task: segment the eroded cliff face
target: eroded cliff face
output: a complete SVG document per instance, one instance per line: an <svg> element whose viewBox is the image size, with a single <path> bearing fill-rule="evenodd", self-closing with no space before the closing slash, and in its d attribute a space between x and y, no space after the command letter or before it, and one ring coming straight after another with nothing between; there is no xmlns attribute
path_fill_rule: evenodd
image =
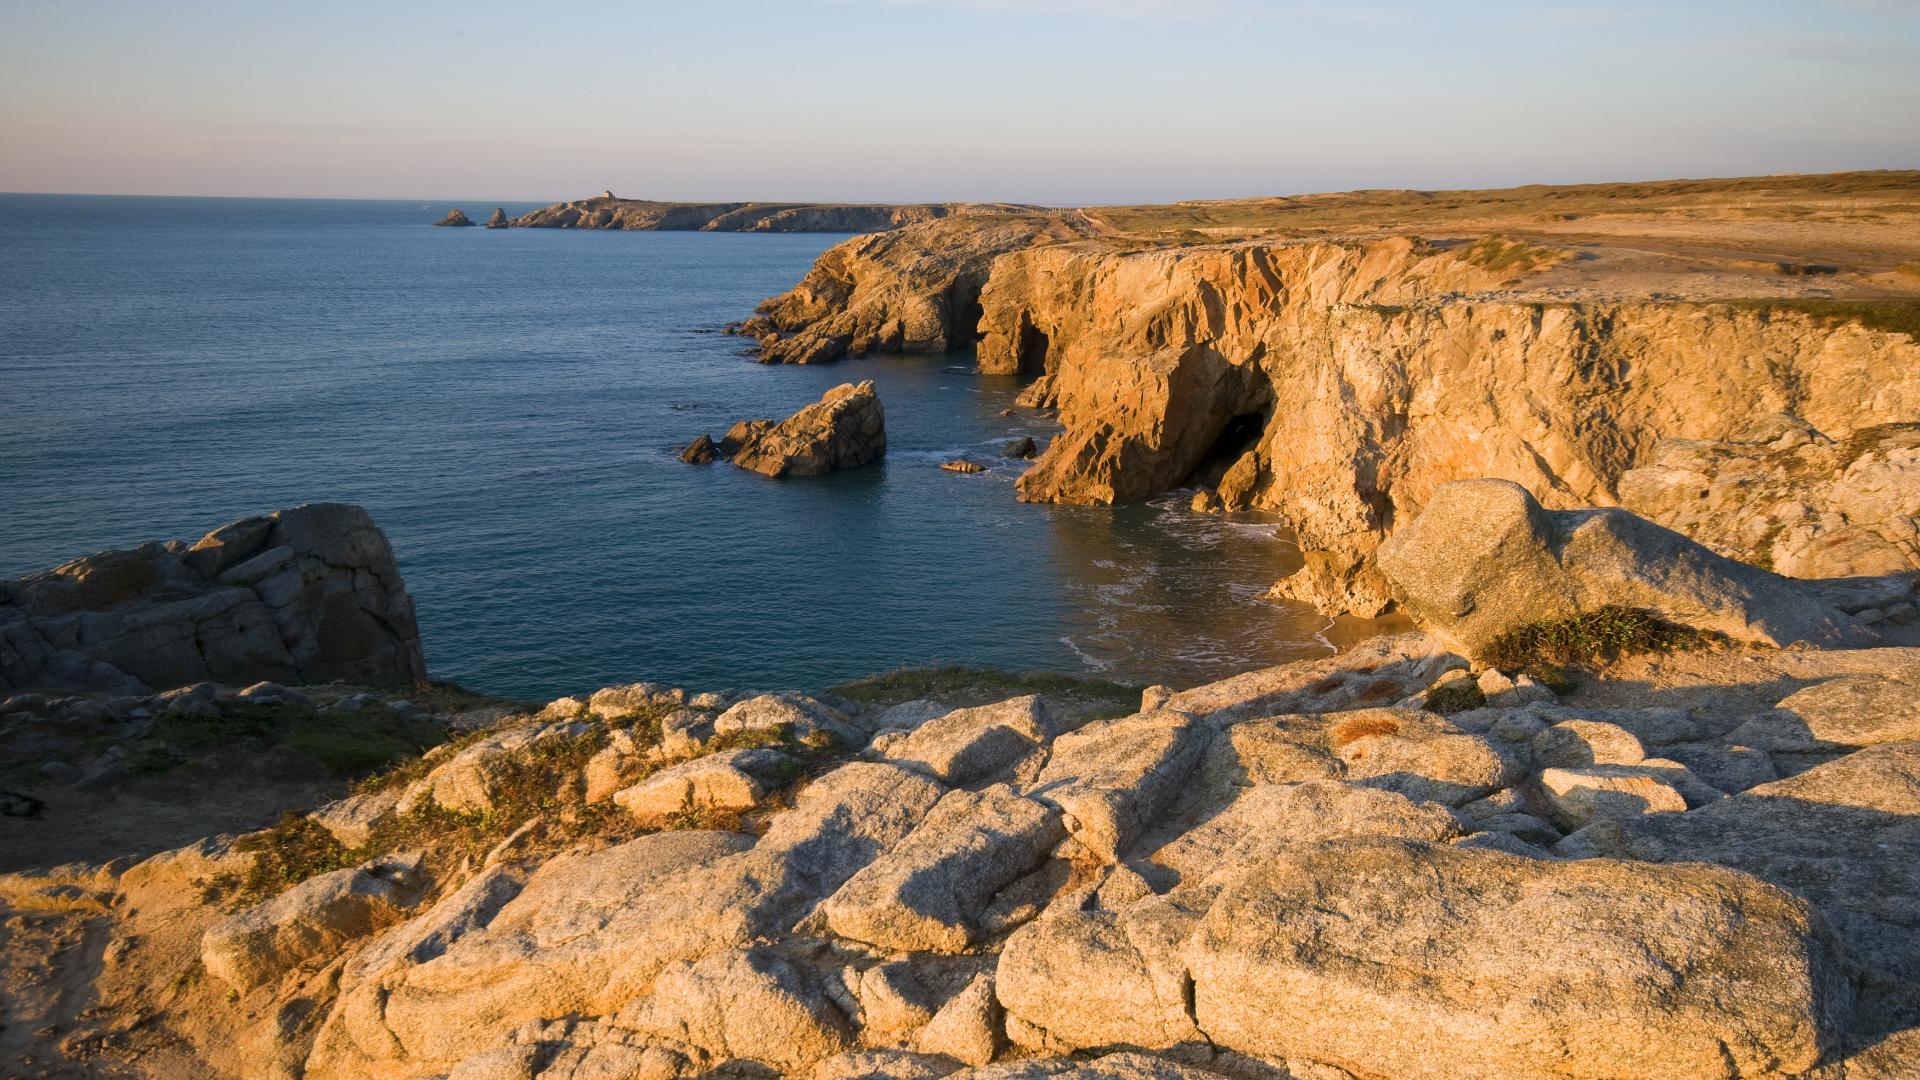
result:
<svg viewBox="0 0 1920 1080"><path fill-rule="evenodd" d="M1039 215L942 219L887 232L854 237L824 252L798 286L759 305L759 315L733 328L738 333L759 339L758 353L764 362L813 363L833 361L850 352L940 352L972 344L980 318L979 298L995 256L1075 235L1060 219Z"/></svg>
<svg viewBox="0 0 1920 1080"><path fill-rule="evenodd" d="M980 362L984 371L1039 373L1033 403L1057 407L1065 429L1018 484L1026 501L1100 503L1137 499L1186 484L1218 485L1225 505L1283 514L1309 554L1307 568L1277 591L1328 610L1380 611L1388 599L1367 559L1380 540L1447 481L1492 476L1519 482L1551 508L1617 503L1617 481L1664 440L1725 440L1770 414L1796 417L1831 439L1920 415L1920 350L1909 337L1777 308L1659 300L1557 303L1528 299L1456 248L1400 237L1363 242L1260 244L1119 253L1096 245L1059 244L1000 254L982 291Z"/></svg>

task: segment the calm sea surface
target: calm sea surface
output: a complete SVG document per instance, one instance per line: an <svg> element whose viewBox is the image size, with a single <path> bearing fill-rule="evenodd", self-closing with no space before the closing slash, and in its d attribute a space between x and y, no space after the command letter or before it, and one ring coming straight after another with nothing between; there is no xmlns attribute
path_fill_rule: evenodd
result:
<svg viewBox="0 0 1920 1080"><path fill-rule="evenodd" d="M0 576L15 576L105 547L200 534L234 517L318 499L363 503L390 535L416 601L432 674L492 692L540 697L644 678L708 688L810 688L903 665L945 663L1082 672L1177 685L1327 651L1320 617L1257 599L1297 558L1270 524L1196 517L1178 502L1113 509L1034 507L1015 502L1011 483L1024 466L996 455L1009 438L1051 433L1027 414L1001 418L1020 382L970 374L971 357L874 358L815 368L758 366L716 329L797 280L835 236L429 228L448 204L359 201L151 199L0 195ZM673 448L741 418L783 416L839 382L873 378L886 408L890 451L883 465L820 478L774 482L727 465L685 466ZM993 466L980 476L945 474L936 464L962 452ZM478 220L493 204L461 204Z"/></svg>

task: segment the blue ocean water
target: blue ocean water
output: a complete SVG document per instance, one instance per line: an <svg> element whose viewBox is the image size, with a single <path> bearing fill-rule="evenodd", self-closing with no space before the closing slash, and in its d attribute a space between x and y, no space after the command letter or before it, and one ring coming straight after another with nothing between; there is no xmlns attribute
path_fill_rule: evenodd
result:
<svg viewBox="0 0 1920 1080"><path fill-rule="evenodd" d="M1257 598L1298 557L1271 524L1191 515L1176 498L1125 508L1044 508L1016 503L1011 484L1023 466L996 453L1013 436L1051 433L1027 412L1002 418L1020 383L971 374L971 356L857 359L818 368L758 366L719 327L796 281L835 236L430 228L447 203L0 195L0 576L17 576L100 548L199 534L234 517L317 499L363 503L390 535L417 604L431 673L486 691L540 698L643 677L699 687L808 688L909 664L950 663L1087 672L1181 686L1264 663L1326 654L1324 618ZM874 379L886 409L890 450L883 465L819 478L775 482L726 465L686 466L674 447L742 418L783 416L839 382ZM984 475L951 475L936 465L962 452L992 466ZM478 220L493 204L462 204Z"/></svg>

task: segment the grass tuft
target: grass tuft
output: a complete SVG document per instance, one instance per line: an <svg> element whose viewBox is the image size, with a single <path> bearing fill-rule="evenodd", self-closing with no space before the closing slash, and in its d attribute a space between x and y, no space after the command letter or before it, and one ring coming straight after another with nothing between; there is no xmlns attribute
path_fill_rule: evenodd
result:
<svg viewBox="0 0 1920 1080"><path fill-rule="evenodd" d="M1547 247L1535 247L1497 235L1489 235L1474 243L1460 256L1464 261L1493 273L1505 273L1510 280L1551 264L1559 259L1565 252Z"/></svg>
<svg viewBox="0 0 1920 1080"><path fill-rule="evenodd" d="M1472 710L1484 706L1486 702L1486 695L1473 680L1462 678L1429 690L1422 704L1426 710L1445 715Z"/></svg>
<svg viewBox="0 0 1920 1080"><path fill-rule="evenodd" d="M1856 324L1874 331L1904 334L1920 342L1920 300L1905 298L1838 300L1811 298L1768 298L1726 301L1727 306L1735 310L1756 311L1768 317L1781 313L1800 314L1828 327Z"/></svg>
<svg viewBox="0 0 1920 1080"><path fill-rule="evenodd" d="M1526 625L1505 632L1488 645L1480 659L1503 671L1529 674L1557 692L1571 685L1568 669L1591 668L1630 655L1702 648L1717 640L1717 635L1670 622L1644 610L1611 605L1569 618Z"/></svg>

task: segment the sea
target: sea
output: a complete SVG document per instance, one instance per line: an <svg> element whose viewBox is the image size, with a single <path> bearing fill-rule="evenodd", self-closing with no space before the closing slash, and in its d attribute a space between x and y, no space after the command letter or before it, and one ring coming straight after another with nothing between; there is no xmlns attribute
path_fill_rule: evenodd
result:
<svg viewBox="0 0 1920 1080"><path fill-rule="evenodd" d="M0 195L0 579L36 571L103 548L198 535L238 517L318 500L363 504L389 535L417 608L430 674L481 691L536 700L644 678L699 689L811 689L906 666L959 664L1187 686L1257 666L1326 655L1356 630L1260 594L1300 562L1296 548L1273 520L1194 514L1182 493L1123 508L1022 505L1012 485L1027 463L1001 456L1009 440L1053 435L1048 420L1011 406L1021 381L975 374L971 354L869 357L810 367L758 365L722 327L797 281L838 235L432 228L453 204L482 221L496 203ZM838 383L870 379L884 402L889 450L882 464L820 477L774 481L725 464L685 465L676 448L743 418L782 418ZM938 468L962 455L988 467L970 476Z"/></svg>

